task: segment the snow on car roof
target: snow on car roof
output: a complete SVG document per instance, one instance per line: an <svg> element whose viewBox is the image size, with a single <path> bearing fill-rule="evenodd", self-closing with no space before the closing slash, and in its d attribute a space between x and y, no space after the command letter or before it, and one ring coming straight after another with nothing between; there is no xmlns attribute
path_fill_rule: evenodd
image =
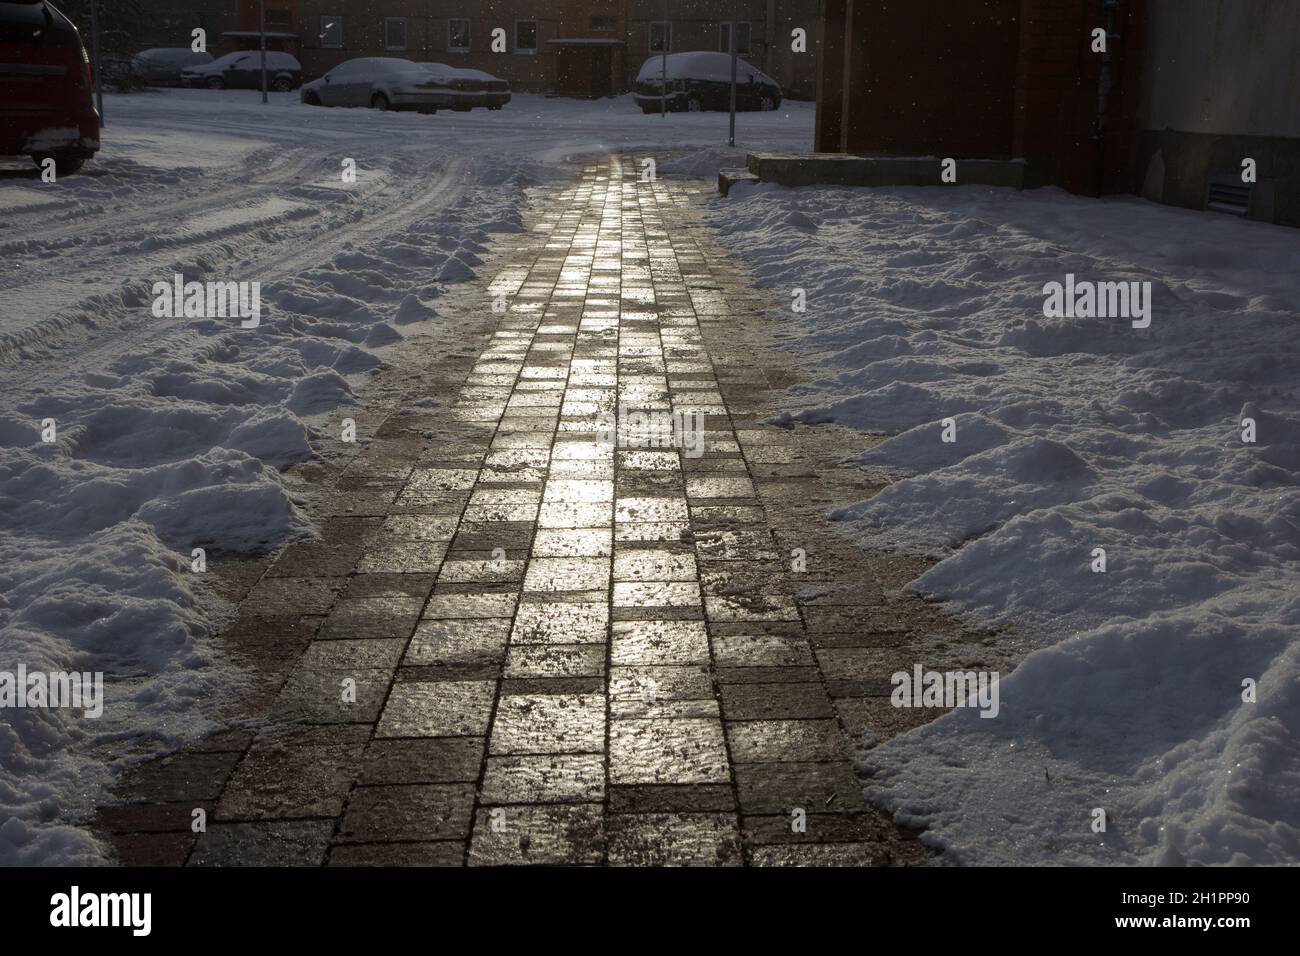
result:
<svg viewBox="0 0 1300 956"><path fill-rule="evenodd" d="M470 68L459 68L436 62L421 62L419 66L433 70L441 74L481 80L489 80L498 81L502 78L486 72Z"/></svg>
<svg viewBox="0 0 1300 956"><path fill-rule="evenodd" d="M697 79L730 82L731 72L731 57L729 53L699 51L652 56L645 61L638 74L637 81L658 79L662 74L665 60L668 79ZM767 80L767 76L741 58L737 58L737 76L739 81L747 82L751 75Z"/></svg>

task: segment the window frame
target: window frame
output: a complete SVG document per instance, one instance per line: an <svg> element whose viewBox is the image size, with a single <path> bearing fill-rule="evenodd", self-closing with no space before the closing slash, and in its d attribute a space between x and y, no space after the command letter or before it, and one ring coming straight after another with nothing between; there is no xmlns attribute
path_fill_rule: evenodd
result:
<svg viewBox="0 0 1300 956"><path fill-rule="evenodd" d="M345 49L344 20L342 15L334 16L323 14L320 17L321 31L319 35L321 49ZM338 26L338 44L332 44L327 42L325 29L327 20L332 20Z"/></svg>
<svg viewBox="0 0 1300 956"><path fill-rule="evenodd" d="M536 55L539 48L540 38L539 21L535 19L515 19L513 52L517 54ZM519 27L524 24L531 24L533 28L533 47L519 47Z"/></svg>
<svg viewBox="0 0 1300 956"><path fill-rule="evenodd" d="M404 52L408 50L408 17L384 17L384 51L389 52ZM402 23L402 42L400 46L390 44L390 25L394 23Z"/></svg>
<svg viewBox="0 0 1300 956"><path fill-rule="evenodd" d="M672 41L672 20L653 20L648 22L647 47L649 54L671 54L673 50ZM656 49L654 45L654 30L657 26L663 28L667 46L661 49Z"/></svg>
<svg viewBox="0 0 1300 956"><path fill-rule="evenodd" d="M471 19L467 17L449 17L447 28L447 53L466 53L470 51L472 42ZM464 24L465 46L460 46L453 45L453 24Z"/></svg>
<svg viewBox="0 0 1300 956"><path fill-rule="evenodd" d="M737 34L736 52L738 56L752 55L753 40L752 33L752 21L745 21L720 21L719 26L719 52L730 53L729 37L724 44L724 32L734 30L737 25L743 25L746 29L747 39L743 48L741 45Z"/></svg>

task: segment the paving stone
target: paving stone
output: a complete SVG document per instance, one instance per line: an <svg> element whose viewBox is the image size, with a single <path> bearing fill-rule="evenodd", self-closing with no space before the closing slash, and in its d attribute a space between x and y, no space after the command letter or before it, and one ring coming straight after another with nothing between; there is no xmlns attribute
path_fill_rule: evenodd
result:
<svg viewBox="0 0 1300 956"><path fill-rule="evenodd" d="M748 814L787 813L791 808L800 807L809 812L824 812L835 809L856 810L862 806L862 785L846 761L832 763L790 763L735 764L733 770L742 811Z"/></svg>
<svg viewBox="0 0 1300 956"><path fill-rule="evenodd" d="M611 815L606 818L609 862L614 866L741 866L740 836L734 814L678 813L659 814Z"/></svg>
<svg viewBox="0 0 1300 956"><path fill-rule="evenodd" d="M468 836L476 788L471 784L417 784L359 787L354 790L340 825L337 840L341 843L360 843L449 839L462 839Z"/></svg>
<svg viewBox="0 0 1300 956"><path fill-rule="evenodd" d="M393 676L392 668L349 668L329 670L304 665L300 662L277 697L274 715L281 720L296 720L309 723L371 723L377 718Z"/></svg>
<svg viewBox="0 0 1300 956"><path fill-rule="evenodd" d="M311 746L277 742L255 742L236 768L217 805L215 818L241 820L337 816L341 813L357 772L357 768L364 746L361 742Z"/></svg>
<svg viewBox="0 0 1300 956"><path fill-rule="evenodd" d="M517 806L480 809L476 815L469 856L469 865L595 865L604 861L604 807L599 804L565 805ZM493 811L497 813L495 830L493 823Z"/></svg>
<svg viewBox="0 0 1300 956"><path fill-rule="evenodd" d="M174 867L184 865L196 841L194 833L156 833L109 833L106 837L112 860L121 866L136 867Z"/></svg>
<svg viewBox="0 0 1300 956"><path fill-rule="evenodd" d="M156 803L163 802L192 802L196 807L200 802L217 799L240 757L239 753L195 753L172 756L150 761L133 768L125 773L121 789L129 791L134 799Z"/></svg>
<svg viewBox="0 0 1300 956"><path fill-rule="evenodd" d="M510 647L504 671L506 678L552 678L594 676L602 676L605 671L606 648L596 644L579 644L575 645L522 645Z"/></svg>
<svg viewBox="0 0 1300 956"><path fill-rule="evenodd" d="M603 753L587 754L514 755L488 758L480 800L488 804L564 802L598 802L604 799L605 774Z"/></svg>
<svg viewBox="0 0 1300 956"><path fill-rule="evenodd" d="M500 701L493 725L489 748L490 754L566 753L603 752L605 740L605 700L595 695L556 694L552 695L518 695L503 697Z"/></svg>
<svg viewBox="0 0 1300 956"><path fill-rule="evenodd" d="M554 603L526 602L520 604L511 635L511 644L566 644L589 643L605 644L609 625L609 603L591 601Z"/></svg>
<svg viewBox="0 0 1300 956"><path fill-rule="evenodd" d="M188 862L192 866L318 866L323 863L334 824L333 820L311 820L307 821L278 821L220 824L210 824L206 832L199 835Z"/></svg>
<svg viewBox="0 0 1300 956"><path fill-rule="evenodd" d="M719 783L729 781L728 762L721 722L712 718L665 718L651 719L615 719L610 725L610 781L619 784L654 783L682 784L687 783Z"/></svg>
<svg viewBox="0 0 1300 956"><path fill-rule="evenodd" d="M438 681L393 684L376 731L376 737L414 737L485 736L490 718L495 688L492 681Z"/></svg>
<svg viewBox="0 0 1300 956"><path fill-rule="evenodd" d="M465 667L500 664L504 657L509 636L510 620L503 618L490 619L448 620L423 620L417 626L413 637L405 652L403 663L409 665L431 665L445 667Z"/></svg>
<svg viewBox="0 0 1300 956"><path fill-rule="evenodd" d="M484 737L445 737L414 739L376 739L366 747L360 763L358 782L366 785L468 782L476 782L479 776L486 744Z"/></svg>
<svg viewBox="0 0 1300 956"><path fill-rule="evenodd" d="M329 853L328 866L346 867L464 867L466 851L464 843L459 841L353 844L343 844L332 847Z"/></svg>
<svg viewBox="0 0 1300 956"><path fill-rule="evenodd" d="M731 684L722 686L722 707L724 715L729 721L738 720L799 719L829 718L834 716L830 701L821 685L809 683L788 684Z"/></svg>
<svg viewBox="0 0 1300 956"><path fill-rule="evenodd" d="M726 729L732 759L739 763L800 761L807 762L842 760L846 761L851 757L842 732L836 720L760 720L754 721L727 722Z"/></svg>
<svg viewBox="0 0 1300 956"><path fill-rule="evenodd" d="M611 660L615 666L690 664L709 664L709 644L707 630L703 621L624 621L613 624Z"/></svg>

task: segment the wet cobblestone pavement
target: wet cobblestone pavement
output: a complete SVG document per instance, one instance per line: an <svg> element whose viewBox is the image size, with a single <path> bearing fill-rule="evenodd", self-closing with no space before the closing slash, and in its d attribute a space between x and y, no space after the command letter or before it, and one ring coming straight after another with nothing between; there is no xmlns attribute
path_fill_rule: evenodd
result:
<svg viewBox="0 0 1300 956"><path fill-rule="evenodd" d="M873 865L929 862L929 851L863 800L852 754L863 739L880 740L934 716L889 708L889 674L916 661L968 660L981 641L898 589L916 570L899 560L863 554L834 534L822 516L836 497L869 494L856 470L836 467L836 432L767 426L772 392L790 382L768 308L699 222L700 183L638 182L634 157L599 161L553 192L525 235L508 248L477 302L506 304L481 355L438 355L427 373L406 375L391 396L357 414L359 442L316 511L322 538L289 548L242 585L239 616L221 639L256 675L244 719L194 749L134 770L95 823L124 863L397 865L528 864ZM609 442L600 424L620 412L702 412L703 451ZM193 810L205 811L206 833L192 833Z"/></svg>

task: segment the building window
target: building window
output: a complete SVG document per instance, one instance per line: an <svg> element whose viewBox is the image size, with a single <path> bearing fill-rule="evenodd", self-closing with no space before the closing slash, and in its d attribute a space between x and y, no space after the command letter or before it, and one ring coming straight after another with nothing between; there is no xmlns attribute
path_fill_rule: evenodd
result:
<svg viewBox="0 0 1300 956"><path fill-rule="evenodd" d="M327 49L343 49L343 25L341 16L321 16L320 21L320 32L319 36L321 47Z"/></svg>
<svg viewBox="0 0 1300 956"><path fill-rule="evenodd" d="M743 55L751 52L750 46L751 34L751 24L745 20L736 23L736 52ZM721 22L720 27L720 52L730 52L731 37L730 35L732 22Z"/></svg>
<svg viewBox="0 0 1300 956"><path fill-rule="evenodd" d="M614 31L618 29L618 17L611 15L592 15L589 22L591 31Z"/></svg>
<svg viewBox="0 0 1300 956"><path fill-rule="evenodd" d="M385 49L389 51L403 51L407 49L407 18L385 18L384 23Z"/></svg>
<svg viewBox="0 0 1300 956"><path fill-rule="evenodd" d="M291 11L283 8L266 9L266 21L268 28L273 27L288 29L292 28L292 16Z"/></svg>
<svg viewBox="0 0 1300 956"><path fill-rule="evenodd" d="M448 51L467 52L470 48L470 20L466 18L451 18L448 22Z"/></svg>
<svg viewBox="0 0 1300 956"><path fill-rule="evenodd" d="M650 21L649 26L649 53L666 53L671 52L672 45L671 41L672 37L671 25L670 21Z"/></svg>
<svg viewBox="0 0 1300 956"><path fill-rule="evenodd" d="M537 49L537 21L516 21L515 28L515 52L526 53L535 53Z"/></svg>

